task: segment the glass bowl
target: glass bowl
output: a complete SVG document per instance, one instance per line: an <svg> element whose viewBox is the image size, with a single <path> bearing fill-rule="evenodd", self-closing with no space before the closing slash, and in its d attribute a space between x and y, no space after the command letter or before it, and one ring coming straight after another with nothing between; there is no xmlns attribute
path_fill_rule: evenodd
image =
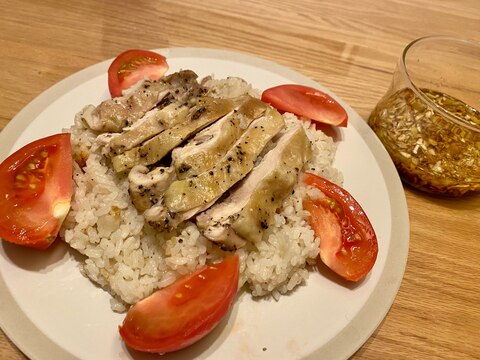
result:
<svg viewBox="0 0 480 360"><path fill-rule="evenodd" d="M480 190L480 111L480 43L443 36L429 36L412 41L405 49L394 72L392 83L369 117L368 123L377 135L389 153L403 181L423 191L455 197Z"/></svg>

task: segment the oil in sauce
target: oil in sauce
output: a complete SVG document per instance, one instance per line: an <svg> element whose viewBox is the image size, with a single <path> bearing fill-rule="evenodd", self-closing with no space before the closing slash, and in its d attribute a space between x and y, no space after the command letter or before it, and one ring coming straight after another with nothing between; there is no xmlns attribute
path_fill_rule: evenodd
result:
<svg viewBox="0 0 480 360"><path fill-rule="evenodd" d="M390 155L403 181L415 187L428 192L453 196L460 196L466 193L480 190L480 111L449 95L428 89L421 89L424 95L447 113L458 118L457 122L452 121L432 106L417 96L411 89L405 88L388 97L381 100L370 116L368 123L382 142Z"/></svg>

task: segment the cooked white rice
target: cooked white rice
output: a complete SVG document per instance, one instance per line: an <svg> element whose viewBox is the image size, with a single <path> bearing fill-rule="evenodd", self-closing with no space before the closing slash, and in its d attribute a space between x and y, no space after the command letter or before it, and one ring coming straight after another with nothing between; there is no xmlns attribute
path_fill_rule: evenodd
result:
<svg viewBox="0 0 480 360"><path fill-rule="evenodd" d="M194 223L188 222L174 234L160 233L149 227L130 201L127 177L119 178L109 166L108 160L102 153L103 147L96 139L97 135L86 128L79 112L70 131L75 158L86 160L85 166L74 165L74 192L71 209L62 229L62 234L66 242L85 256L85 260L79 265L83 274L112 294L112 309L119 312L125 311L129 306L147 296L157 289L167 286L180 276L191 272L205 264L222 258L226 253L202 236ZM261 243L236 250L241 262L240 287L245 286L253 296L271 296L276 299L305 282L309 274L308 265L313 264L318 254L319 241L306 221L307 212L302 209L302 198L306 191L301 178L299 183L284 202L280 213L275 215L275 225L269 228ZM308 121L301 121L313 146L313 158L304 168L340 184L342 180L341 174L332 165L336 148L333 140L320 131ZM244 93L256 94L249 84L237 78L218 80L210 78L203 82L211 88L210 95L234 97ZM299 121L293 114L284 114L287 126L291 126Z"/></svg>

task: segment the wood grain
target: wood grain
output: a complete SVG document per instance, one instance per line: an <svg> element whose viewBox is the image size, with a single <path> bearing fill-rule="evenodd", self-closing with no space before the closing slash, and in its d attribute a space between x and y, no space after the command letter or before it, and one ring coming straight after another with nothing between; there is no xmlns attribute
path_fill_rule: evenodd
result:
<svg viewBox="0 0 480 360"><path fill-rule="evenodd" d="M229 49L260 56L297 70L328 87L347 102L365 119L388 87L393 69L402 50L411 40L425 35L442 34L480 40L480 5L478 1L375 0L317 1L313 0L247 1L192 1L116 1L112 0L67 2L56 0L34 1L0 0L0 129L4 127L20 110L43 91L69 75L88 66L112 57L129 48L200 47ZM480 325L480 294L478 282L480 277L480 196L473 196L456 200L433 197L405 187L411 225L409 260L402 286L390 311L381 325L353 358L358 359L480 359L479 341ZM25 359L24 355L0 331L0 359Z"/></svg>

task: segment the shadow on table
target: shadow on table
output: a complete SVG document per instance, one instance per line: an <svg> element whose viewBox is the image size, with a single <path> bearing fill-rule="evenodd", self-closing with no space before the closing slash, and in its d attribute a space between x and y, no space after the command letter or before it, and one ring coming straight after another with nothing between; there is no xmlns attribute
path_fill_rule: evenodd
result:
<svg viewBox="0 0 480 360"><path fill-rule="evenodd" d="M480 209L480 193L471 193L467 194L462 197L451 197L443 196L436 194L429 193L419 190L408 184L403 183L406 190L407 190L415 196L420 197L432 204L439 205L443 207L451 209L457 211L469 211L476 210Z"/></svg>

